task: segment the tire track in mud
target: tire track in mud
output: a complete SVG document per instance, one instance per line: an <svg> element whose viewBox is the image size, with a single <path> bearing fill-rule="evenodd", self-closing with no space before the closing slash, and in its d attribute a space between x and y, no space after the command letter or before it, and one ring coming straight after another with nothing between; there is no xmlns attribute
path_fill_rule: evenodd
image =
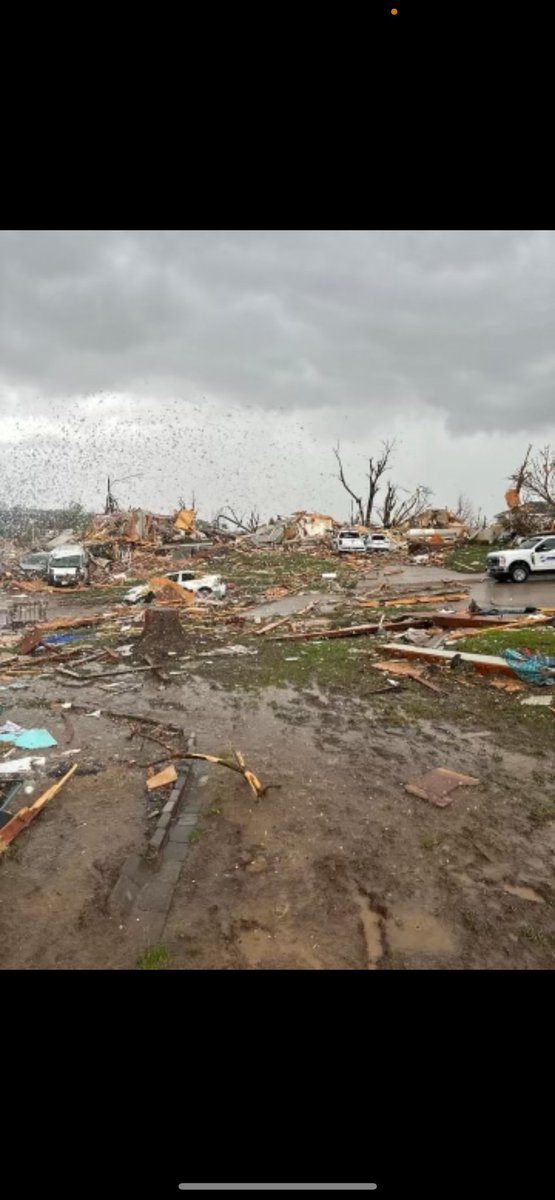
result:
<svg viewBox="0 0 555 1200"><path fill-rule="evenodd" d="M364 965L366 969L371 970L382 969L386 964L389 954L389 949L387 941L385 920L387 916L387 911L384 905L359 885L357 884L352 896L359 913L359 918L366 951L366 961Z"/></svg>

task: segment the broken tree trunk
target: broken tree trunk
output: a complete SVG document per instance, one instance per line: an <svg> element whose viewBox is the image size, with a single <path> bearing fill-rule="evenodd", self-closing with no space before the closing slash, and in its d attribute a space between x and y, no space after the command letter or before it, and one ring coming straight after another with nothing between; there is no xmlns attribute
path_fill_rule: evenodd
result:
<svg viewBox="0 0 555 1200"><path fill-rule="evenodd" d="M146 610L143 632L137 643L136 654L147 661L150 656L156 661L162 654L166 654L170 651L178 653L184 651L187 647L187 641L180 622L178 610L168 608L150 608Z"/></svg>

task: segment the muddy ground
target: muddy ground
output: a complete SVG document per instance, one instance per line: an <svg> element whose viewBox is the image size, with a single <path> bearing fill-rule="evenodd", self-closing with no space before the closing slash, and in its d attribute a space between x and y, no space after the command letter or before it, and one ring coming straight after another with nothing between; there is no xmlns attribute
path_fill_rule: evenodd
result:
<svg viewBox="0 0 555 1200"><path fill-rule="evenodd" d="M0 966L4 968L134 968L138 962L136 929L110 909L109 896L127 855L145 850L154 808L145 788L146 766L164 751L139 735L129 738L132 722L106 713L142 714L196 733L198 749L218 754L237 748L270 790L257 802L241 778L219 766L198 766L194 785L204 798L201 820L175 892L162 940L166 964L177 969L550 969L555 947L555 720L550 710L523 707L521 693L506 694L474 675L430 667L426 677L442 689L439 696L410 680L393 693L374 694L385 685L376 645L369 637L310 643L269 641L248 628L189 636L184 674L165 686L146 674L111 692L95 684L71 691L68 680L38 680L22 691L2 691L3 719L50 728L60 745L48 753L49 769L77 760L81 768L0 862ZM404 783L437 765L478 777L480 786L459 790L443 810L405 792ZM216 654L228 645L243 645L257 654ZM83 706L69 711L70 729L59 703ZM184 743L175 733L165 737L179 749Z"/></svg>

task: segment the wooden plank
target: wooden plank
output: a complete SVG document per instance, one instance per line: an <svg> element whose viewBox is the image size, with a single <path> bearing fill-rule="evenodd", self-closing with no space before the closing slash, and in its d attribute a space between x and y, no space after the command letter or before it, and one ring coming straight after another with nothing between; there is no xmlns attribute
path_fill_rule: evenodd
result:
<svg viewBox="0 0 555 1200"><path fill-rule="evenodd" d="M451 629L466 628L470 630L474 629L489 628L516 629L533 629L536 625L541 627L549 623L549 616L531 614L528 618L524 615L518 617L512 616L497 617L493 616L482 616L461 612L454 614L433 614L434 623L441 628Z"/></svg>
<svg viewBox="0 0 555 1200"><path fill-rule="evenodd" d="M429 604L447 601L463 600L468 598L468 591L463 592L442 593L426 594L409 594L405 596L397 596L390 598L385 597L380 599L360 600L359 602L362 607L392 607L416 604Z"/></svg>
<svg viewBox="0 0 555 1200"><path fill-rule="evenodd" d="M315 603L313 602L294 613L290 613L283 617L262 627L255 630L255 635L259 636L268 632L282 625L292 621L314 609Z"/></svg>
<svg viewBox="0 0 555 1200"><path fill-rule="evenodd" d="M504 659L498 656L482 655L468 653L402 645L397 643L393 644L389 643L382 647L383 652L404 658L448 664L456 655L462 660L468 662L480 673L488 674L494 672L500 672L514 677L514 672Z"/></svg>
<svg viewBox="0 0 555 1200"><path fill-rule="evenodd" d="M47 802L59 791L78 768L78 764L74 764L70 769L60 780L45 791L31 806L22 808L0 831L0 852L1 854L22 830L27 827L38 814Z"/></svg>
<svg viewBox="0 0 555 1200"><path fill-rule="evenodd" d="M293 640L314 640L356 636L381 632L382 629L401 632L409 628L427 627L433 623L429 617L412 617L405 620L383 621L383 616L379 623L364 624L325 630L300 632L289 634L283 634L268 640L272 641Z"/></svg>

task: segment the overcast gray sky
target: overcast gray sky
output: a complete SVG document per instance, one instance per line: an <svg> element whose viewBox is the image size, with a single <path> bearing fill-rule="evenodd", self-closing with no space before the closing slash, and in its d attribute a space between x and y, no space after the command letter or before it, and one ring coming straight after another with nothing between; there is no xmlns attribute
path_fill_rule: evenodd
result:
<svg viewBox="0 0 555 1200"><path fill-rule="evenodd" d="M339 441L355 491L365 471L365 459L386 436L398 438L392 475L402 486L430 485L438 505L452 504L463 490L490 514L501 509L508 476L528 443L555 443L555 234L551 231L268 231L3 231L0 246L0 500L50 505L78 500L97 509L103 505L106 473L141 476L113 489L125 505L139 503L163 512L194 492L203 515L211 516L222 503L259 508L264 516L309 507L347 517L348 499L337 481L332 446Z"/></svg>

